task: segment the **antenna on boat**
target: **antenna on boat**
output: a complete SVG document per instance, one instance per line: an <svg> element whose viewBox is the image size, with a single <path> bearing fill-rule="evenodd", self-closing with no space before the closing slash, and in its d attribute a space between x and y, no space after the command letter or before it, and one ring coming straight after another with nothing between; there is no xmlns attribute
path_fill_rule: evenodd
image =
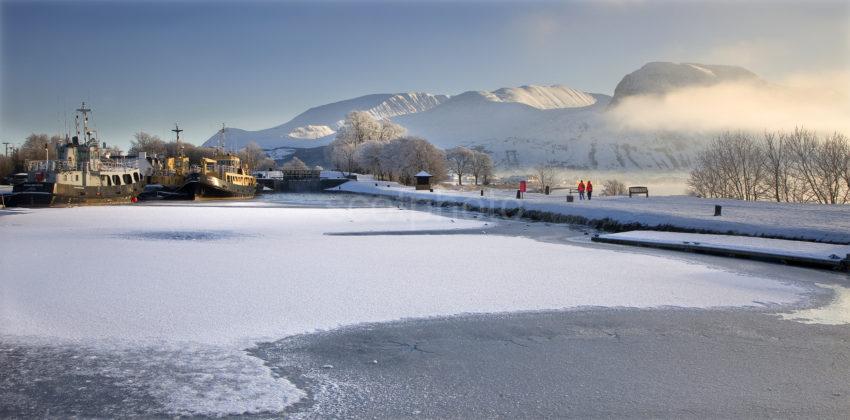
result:
<svg viewBox="0 0 850 420"><path fill-rule="evenodd" d="M87 143L90 141L91 137L90 138L91 132L88 127L88 113L92 111L90 108L86 108L85 102L82 102L82 107L76 110L76 111L82 114L84 119L83 124L86 142ZM77 134L79 137L79 127L77 127Z"/></svg>
<svg viewBox="0 0 850 420"><path fill-rule="evenodd" d="M225 137L226 127L224 123L222 123L222 127L220 131L219 142L218 146L221 151L221 153L225 153Z"/></svg>

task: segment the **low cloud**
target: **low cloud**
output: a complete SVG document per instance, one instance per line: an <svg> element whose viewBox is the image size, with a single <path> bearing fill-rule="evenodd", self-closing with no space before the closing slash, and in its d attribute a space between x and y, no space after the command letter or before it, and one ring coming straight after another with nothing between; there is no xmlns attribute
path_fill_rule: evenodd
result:
<svg viewBox="0 0 850 420"><path fill-rule="evenodd" d="M608 115L614 125L623 129L648 131L665 130L696 132L730 130L762 131L767 130L787 130L799 126L826 132L839 131L850 135L850 72L833 72L829 73L796 75L776 84L742 82L724 83L711 86L683 88L661 95L642 95L623 98L618 104L610 109Z"/></svg>

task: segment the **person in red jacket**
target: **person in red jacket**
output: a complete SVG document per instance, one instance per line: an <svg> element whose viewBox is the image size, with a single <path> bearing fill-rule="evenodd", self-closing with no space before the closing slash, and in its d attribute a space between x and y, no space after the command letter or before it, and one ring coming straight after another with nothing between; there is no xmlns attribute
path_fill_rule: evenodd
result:
<svg viewBox="0 0 850 420"><path fill-rule="evenodd" d="M586 186L587 198L589 200L591 200L593 189L592 183L589 179Z"/></svg>
<svg viewBox="0 0 850 420"><path fill-rule="evenodd" d="M580 182L578 185L578 189L580 200L584 200L585 192L585 185L582 179Z"/></svg>

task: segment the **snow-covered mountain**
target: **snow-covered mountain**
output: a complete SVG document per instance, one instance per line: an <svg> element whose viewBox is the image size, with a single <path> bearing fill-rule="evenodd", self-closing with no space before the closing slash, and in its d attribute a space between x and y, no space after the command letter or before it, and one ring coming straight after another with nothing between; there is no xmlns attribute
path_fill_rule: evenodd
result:
<svg viewBox="0 0 850 420"><path fill-rule="evenodd" d="M655 94L661 94L685 87L716 85L725 82L738 82L743 81L752 82L759 81L758 76L742 67L723 65L712 65L688 63L651 62L624 77L616 86L612 103L616 104L623 97L634 95Z"/></svg>
<svg viewBox="0 0 850 420"><path fill-rule="evenodd" d="M227 129L228 147L241 147L252 141L277 153L291 154L296 149L322 147L332 141L346 114L354 110L367 111L377 118L388 118L405 127L411 135L421 136L443 148L460 145L485 147L502 167L528 167L545 161L566 167L619 170L644 169L679 170L689 167L693 154L707 137L705 133L626 131L612 119L609 109L617 100L630 95L659 94L687 86L706 86L726 81L759 80L756 75L740 67L709 65L689 63L683 64L653 62L624 77L616 87L614 97L584 92L561 85L509 87L490 91L470 91L451 96L422 93L383 94L369 95L312 108L280 126L258 131ZM214 135L206 144L211 145L217 141Z"/></svg>
<svg viewBox="0 0 850 420"><path fill-rule="evenodd" d="M425 93L401 93L397 94L373 94L320 106L309 109L282 125L258 131L248 131L236 128L227 128L225 139L227 148L239 149L251 142L255 142L264 148L270 149L281 148L309 148L327 145L332 139L347 114L355 110L367 111L379 119L396 117L407 114L425 111L440 104L449 98L444 95L433 95ZM218 142L219 137L216 133L203 144L207 146L215 146Z"/></svg>

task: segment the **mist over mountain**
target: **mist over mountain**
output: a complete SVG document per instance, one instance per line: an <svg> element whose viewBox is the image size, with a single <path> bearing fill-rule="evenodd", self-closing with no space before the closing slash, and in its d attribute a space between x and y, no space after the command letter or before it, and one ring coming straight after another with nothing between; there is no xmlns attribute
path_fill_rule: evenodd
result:
<svg viewBox="0 0 850 420"><path fill-rule="evenodd" d="M720 85L730 82L766 84L753 73L740 67L686 63L652 62L625 76L616 86L614 96L586 92L563 85L506 87L491 91L469 91L451 96L418 92L368 95L312 108L279 126L259 131L248 131L232 128L226 131L226 147L239 148L252 141L282 157L297 150L324 146L332 141L346 114L355 110L367 111L377 118L388 118L405 127L410 135L422 136L443 149L459 145L482 146L491 153L498 166L504 169L528 167L544 162L567 168L626 170L683 170L688 168L693 155L711 135L704 130L635 129L621 123L621 116L612 111L625 99L664 95L682 89ZM204 144L213 145L218 142L218 136L213 136Z"/></svg>

